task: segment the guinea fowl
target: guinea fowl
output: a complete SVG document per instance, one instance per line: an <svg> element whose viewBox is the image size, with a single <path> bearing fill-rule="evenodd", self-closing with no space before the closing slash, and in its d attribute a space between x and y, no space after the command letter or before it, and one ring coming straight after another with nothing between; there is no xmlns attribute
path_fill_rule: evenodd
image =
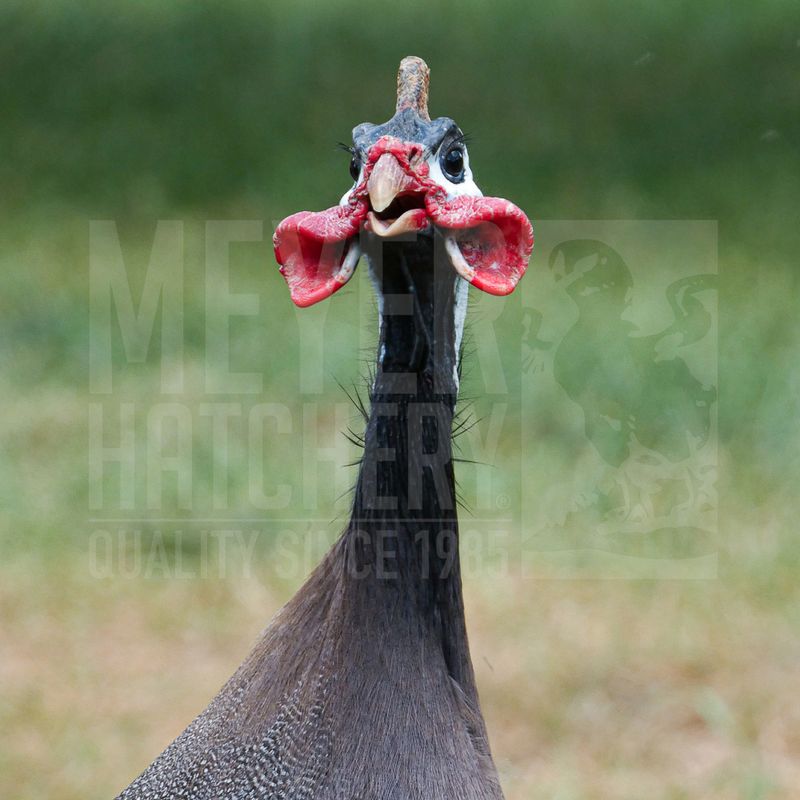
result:
<svg viewBox="0 0 800 800"><path fill-rule="evenodd" d="M297 594L279 613L246 660L207 708L119 798L355 800L495 800L502 795L481 712L468 647L461 588L451 438L468 282L493 294L509 294L526 269L533 244L532 228L523 211L505 200L483 197L473 181L463 134L450 118L429 119L427 108L428 68L422 60L410 56L400 63L396 114L384 125L362 124L354 129L351 168L354 184L338 205L320 213L296 213L279 224L274 239L276 257L296 305L307 306L332 294L349 279L361 255L365 256L377 292L380 321L377 365L351 518L343 534Z"/></svg>

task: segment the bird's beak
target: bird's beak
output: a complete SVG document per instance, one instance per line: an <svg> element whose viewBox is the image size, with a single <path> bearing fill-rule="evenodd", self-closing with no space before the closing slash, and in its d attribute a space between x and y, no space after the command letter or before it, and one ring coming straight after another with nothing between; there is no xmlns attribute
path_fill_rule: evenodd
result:
<svg viewBox="0 0 800 800"><path fill-rule="evenodd" d="M424 193L418 192L418 184L401 165L393 154L385 152L378 158L373 167L367 183L367 190L370 207L367 217L366 228L381 238L393 237L403 234L417 232L427 227L428 222L424 206Z"/></svg>
<svg viewBox="0 0 800 800"><path fill-rule="evenodd" d="M367 185L368 193L373 211L379 213L384 211L401 191L407 188L411 182L409 178L395 157L387 152L380 156L371 173Z"/></svg>

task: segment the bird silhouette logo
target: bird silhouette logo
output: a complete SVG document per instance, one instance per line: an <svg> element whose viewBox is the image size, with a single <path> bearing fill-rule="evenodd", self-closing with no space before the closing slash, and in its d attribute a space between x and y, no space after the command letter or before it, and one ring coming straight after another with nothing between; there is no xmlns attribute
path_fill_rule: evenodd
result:
<svg viewBox="0 0 800 800"><path fill-rule="evenodd" d="M554 357L554 378L584 413L586 436L607 463L619 467L631 454L631 439L672 462L682 461L708 441L711 425L711 407L717 392L694 376L679 351L707 335L711 325L711 315L697 295L716 287L716 275L702 274L680 279L667 286L666 297L675 318L662 332L638 337L634 325L623 318L631 299L634 278L619 252L598 240L578 239L560 243L550 254L549 265L577 307L579 317L559 344Z"/></svg>
<svg viewBox="0 0 800 800"><path fill-rule="evenodd" d="M533 308L523 307L521 319L522 369L540 384L551 374L555 393L568 401L564 411L580 428L596 458L572 487L562 489L565 502L547 526L556 547L597 548L632 554L636 551L658 557L709 550L708 516L715 506L714 432L717 391L704 365L698 368L698 352L707 346L713 334L716 276L708 273L683 275L657 288L635 286L634 272L618 250L595 237L557 240L549 255L550 292L566 301L562 309L572 311L572 319L556 319ZM668 309L668 318L645 331L631 320L647 319L652 306L653 318Z"/></svg>

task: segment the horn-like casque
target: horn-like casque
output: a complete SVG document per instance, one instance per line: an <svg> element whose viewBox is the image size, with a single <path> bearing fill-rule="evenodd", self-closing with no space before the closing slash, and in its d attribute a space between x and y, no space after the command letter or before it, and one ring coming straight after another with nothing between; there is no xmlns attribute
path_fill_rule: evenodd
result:
<svg viewBox="0 0 800 800"><path fill-rule="evenodd" d="M399 112L407 108L413 108L423 121L430 122L430 117L427 109L430 74L429 68L424 60L415 56L408 56L403 58L398 69L397 84L397 98L396 111Z"/></svg>

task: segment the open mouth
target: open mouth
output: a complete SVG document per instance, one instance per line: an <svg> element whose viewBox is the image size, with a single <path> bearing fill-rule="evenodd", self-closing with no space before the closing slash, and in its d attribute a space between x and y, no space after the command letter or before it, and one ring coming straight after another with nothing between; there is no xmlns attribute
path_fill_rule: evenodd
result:
<svg viewBox="0 0 800 800"><path fill-rule="evenodd" d="M418 232L427 227L428 223L423 194L410 192L395 196L388 206L380 211L369 209L364 227L369 231L383 238L397 236L405 233Z"/></svg>

